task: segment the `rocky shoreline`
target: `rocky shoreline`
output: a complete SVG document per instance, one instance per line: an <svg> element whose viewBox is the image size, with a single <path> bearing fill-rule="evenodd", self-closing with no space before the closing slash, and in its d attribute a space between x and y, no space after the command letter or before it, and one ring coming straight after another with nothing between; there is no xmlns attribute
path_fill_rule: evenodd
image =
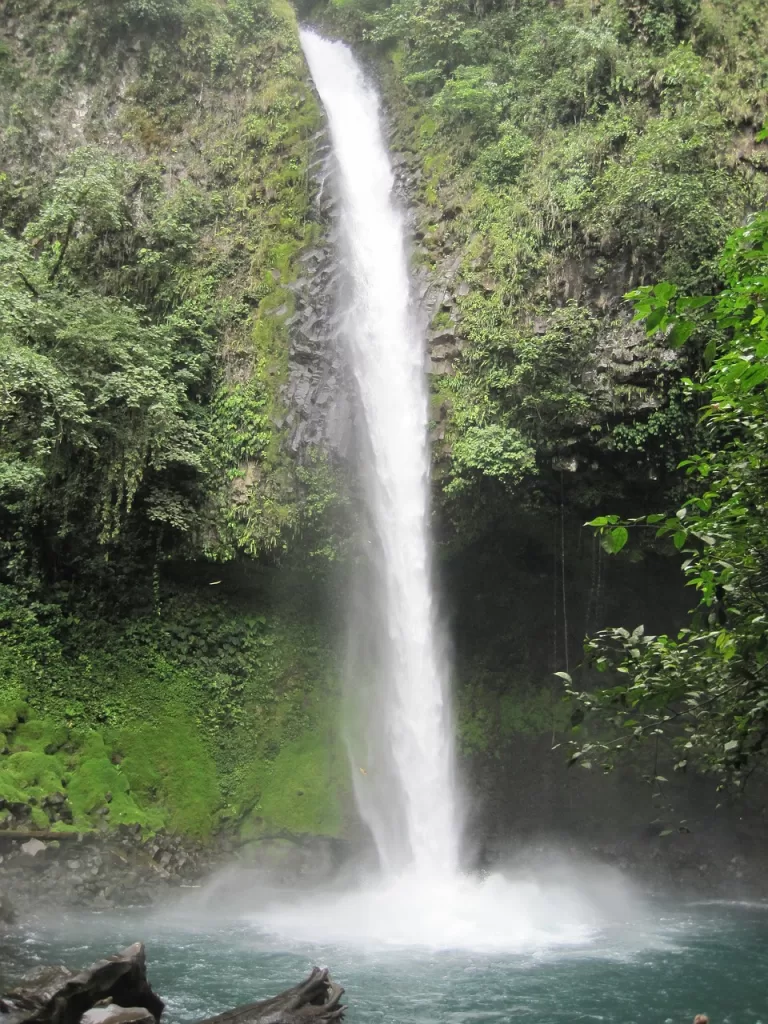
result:
<svg viewBox="0 0 768 1024"><path fill-rule="evenodd" d="M178 899L184 888L200 888L217 873L228 867L256 872L271 886L315 886L331 880L350 860L351 844L321 837L299 836L266 837L244 844L222 835L205 844L188 838L161 832L145 837L138 826L122 826L112 834L66 834L58 839L40 839L28 833L0 832L0 927L34 916L41 909L101 911L131 907L148 907ZM583 865L617 871L644 890L733 899L768 899L768 856L762 843L736 846L681 832L671 836L647 838L644 842L624 840L586 845L559 841L526 843L517 858L490 842L479 854L477 867L486 874L501 869L527 874L532 863L545 870L547 865Z"/></svg>
<svg viewBox="0 0 768 1024"><path fill-rule="evenodd" d="M231 844L221 843L209 847L177 836L160 833L144 839L138 826L125 826L107 837L98 835L66 834L57 840L43 840L29 835L0 832L0 890L17 915L24 915L39 907L105 909L135 905L152 905L174 888L197 883L214 869L231 850Z"/></svg>
<svg viewBox="0 0 768 1024"><path fill-rule="evenodd" d="M259 872L277 886L302 882L309 885L332 876L345 859L346 843L325 837L278 835L245 842L220 835L205 843L163 831L144 837L139 826L120 826L115 832L92 834L65 833L59 838L37 838L34 834L0 831L0 925L35 915L42 906L48 909L99 911L132 907L150 907L178 897L183 888L199 888L218 871L233 865Z"/></svg>

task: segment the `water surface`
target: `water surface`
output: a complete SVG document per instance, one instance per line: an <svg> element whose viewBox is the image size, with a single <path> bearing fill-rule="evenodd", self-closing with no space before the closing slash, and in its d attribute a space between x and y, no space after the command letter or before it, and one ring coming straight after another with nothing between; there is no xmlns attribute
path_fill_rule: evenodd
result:
<svg viewBox="0 0 768 1024"><path fill-rule="evenodd" d="M183 1024L213 1014L238 1003L266 997L295 983L313 964L326 965L347 990L348 1024L492 1024L518 1018L529 1024L574 1024L591 1021L689 1024L696 1012L707 1012L714 1024L768 1024L768 906L759 904L688 904L673 912L661 906L654 908L654 927L635 936L607 928L576 947L538 948L513 953L386 947L293 943L267 934L246 920L203 920L196 914L138 911L59 917L0 943L1 982L39 963L60 962L80 967L141 937L147 944L150 980L167 1002L168 1024Z"/></svg>

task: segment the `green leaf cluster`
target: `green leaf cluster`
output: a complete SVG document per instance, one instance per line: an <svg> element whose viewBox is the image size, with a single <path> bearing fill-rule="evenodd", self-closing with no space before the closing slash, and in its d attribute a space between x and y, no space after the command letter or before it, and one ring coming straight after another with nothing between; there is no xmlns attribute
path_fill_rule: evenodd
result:
<svg viewBox="0 0 768 1024"><path fill-rule="evenodd" d="M568 692L614 728L602 742L591 741L590 749L608 762L633 740L655 737L673 745L681 770L691 762L715 772L723 781L740 787L764 763L768 744L768 471L768 214L762 212L729 238L719 266L726 286L714 296L686 297L668 283L636 291L632 296L649 332L695 338L700 331L708 335L709 367L687 386L706 399L701 415L705 445L681 463L691 485L691 497L673 514L654 514L620 524L617 516L602 516L588 524L602 531L611 551L623 547L629 530L652 529L657 537L668 537L684 555L683 572L698 601L686 626L676 635L649 636L643 630L609 629L587 642L588 665L615 676L614 685L578 693L572 685ZM614 542L620 529L622 544Z"/></svg>
<svg viewBox="0 0 768 1024"><path fill-rule="evenodd" d="M438 276L452 277L449 299L437 315L450 315L462 347L449 380L437 379L445 444L435 447L446 510L459 532L485 514L491 531L509 506L494 474L474 470L457 503L455 481L468 475L463 460L478 427L520 431L521 443L537 452L529 472L516 485L522 501L550 503L561 488L551 475L566 470L570 500L589 512L600 487L622 505L653 484L659 491L675 486L671 473L696 434L695 404L679 381L701 361L699 348L664 348L631 325L619 296L651 281L674 280L683 295L713 293L721 284L717 258L729 233L766 200L766 165L758 136L768 102L768 36L759 0L606 0L598 5L585 0L459 3L452 0L348 1L315 7L333 26L369 46L380 63L396 129L395 146L410 156L419 183L421 258ZM670 341L682 343L682 328Z"/></svg>

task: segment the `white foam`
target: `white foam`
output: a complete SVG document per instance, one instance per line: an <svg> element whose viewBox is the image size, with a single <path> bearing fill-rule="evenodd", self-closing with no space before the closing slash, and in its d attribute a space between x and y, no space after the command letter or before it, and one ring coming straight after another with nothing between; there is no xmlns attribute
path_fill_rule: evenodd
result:
<svg viewBox="0 0 768 1024"><path fill-rule="evenodd" d="M392 947L493 952L532 952L593 945L608 928L630 936L645 932L643 906L622 877L606 868L570 870L562 866L552 871L509 876L496 872L483 879L470 875L429 876L413 871L371 882L355 888L298 895L292 900L282 894L246 918L262 931L287 941L366 947Z"/></svg>

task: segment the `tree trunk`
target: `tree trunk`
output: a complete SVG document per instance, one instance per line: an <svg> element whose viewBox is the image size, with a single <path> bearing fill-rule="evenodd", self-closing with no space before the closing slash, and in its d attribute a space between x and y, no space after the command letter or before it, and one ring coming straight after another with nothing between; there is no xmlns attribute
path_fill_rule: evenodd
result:
<svg viewBox="0 0 768 1024"><path fill-rule="evenodd" d="M324 1024L342 1019L346 1007L340 1004L344 989L330 979L328 970L314 967L308 978L298 985L264 1001L246 1004L204 1020L199 1024L311 1024Z"/></svg>

